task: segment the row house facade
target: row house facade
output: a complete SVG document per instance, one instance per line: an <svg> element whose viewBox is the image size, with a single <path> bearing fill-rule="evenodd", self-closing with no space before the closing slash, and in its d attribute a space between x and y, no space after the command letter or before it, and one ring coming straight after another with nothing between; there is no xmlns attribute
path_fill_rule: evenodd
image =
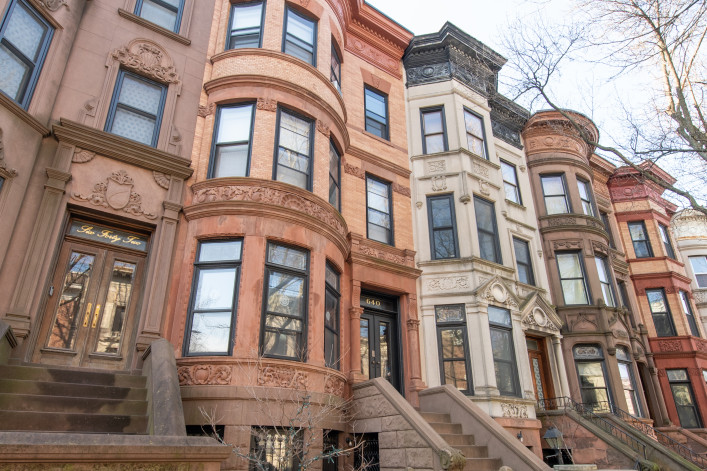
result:
<svg viewBox="0 0 707 471"><path fill-rule="evenodd" d="M693 210L681 210L674 214L670 225L680 259L684 263L688 277L692 280L691 285L693 298L697 309L695 315L699 317L703 333L707 327L707 217Z"/></svg>
<svg viewBox="0 0 707 471"><path fill-rule="evenodd" d="M515 436L519 434L534 452L541 455L540 423L535 416L536 401L569 394L561 346L561 322L550 303L546 271L520 132L528 118L527 111L496 92L498 74L506 59L448 22L436 33L413 37L403 60L406 72L408 127L417 267L423 271L418 283L419 307L422 324L424 379L431 386L451 383Z"/></svg>
<svg viewBox="0 0 707 471"><path fill-rule="evenodd" d="M685 428L701 428L705 422L707 402L706 383L702 372L705 365L705 344L702 324L699 320L692 293L691 280L676 248L669 227L677 206L663 198L663 188L631 167L619 167L607 181L618 226L618 233L626 249L627 259L643 323L647 332L670 422ZM674 183L675 179L654 164L642 164L653 179Z"/></svg>

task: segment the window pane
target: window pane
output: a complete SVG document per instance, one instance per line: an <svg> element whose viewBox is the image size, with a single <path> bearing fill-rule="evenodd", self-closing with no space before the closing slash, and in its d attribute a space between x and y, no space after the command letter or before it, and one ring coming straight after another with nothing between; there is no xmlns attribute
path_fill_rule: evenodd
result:
<svg viewBox="0 0 707 471"><path fill-rule="evenodd" d="M485 158L485 150L483 141L481 139L471 136L467 136L467 141L469 150L473 152L473 153L477 155Z"/></svg>
<svg viewBox="0 0 707 471"><path fill-rule="evenodd" d="M199 262L222 261L235 261L240 260L242 241L219 241L201 242L200 247L198 260Z"/></svg>
<svg viewBox="0 0 707 471"><path fill-rule="evenodd" d="M433 232L434 252L434 258L438 259L445 258L454 258L456 255L455 239L453 230L449 229L442 230L436 230Z"/></svg>
<svg viewBox="0 0 707 471"><path fill-rule="evenodd" d="M216 178L233 176L242 177L247 175L248 163L248 158L249 144L241 144L237 145L233 145L217 146L214 161L213 177Z"/></svg>
<svg viewBox="0 0 707 471"><path fill-rule="evenodd" d="M140 16L150 21L171 31L175 30L175 25L177 18L177 11L166 8L150 0L143 0L143 3ZM176 2L173 0L166 2L172 4Z"/></svg>
<svg viewBox="0 0 707 471"><path fill-rule="evenodd" d="M370 223L368 225L368 238L374 240L384 243L389 243L389 237L390 233L388 229L383 227L378 226Z"/></svg>
<svg viewBox="0 0 707 471"><path fill-rule="evenodd" d="M325 277L326 283L332 287L337 290L339 289L339 276L327 263L325 273Z"/></svg>
<svg viewBox="0 0 707 471"><path fill-rule="evenodd" d="M260 28L262 16L262 3L250 4L242 6L238 5L234 5L234 10L232 22L232 29L256 28Z"/></svg>
<svg viewBox="0 0 707 471"><path fill-rule="evenodd" d="M563 195L565 194L564 190L563 179L560 175L556 176L543 176L542 181L543 193L548 196L555 195Z"/></svg>
<svg viewBox="0 0 707 471"><path fill-rule="evenodd" d="M583 274L581 264L578 255L579 254L572 253L568 254L556 254L560 276L562 278L583 278Z"/></svg>
<svg viewBox="0 0 707 471"><path fill-rule="evenodd" d="M284 112L280 114L280 123L279 146L283 147L303 155L309 156L310 150L310 139L311 123L307 121Z"/></svg>
<svg viewBox="0 0 707 471"><path fill-rule="evenodd" d="M212 268L210 269L200 269L196 289L196 296L194 304L194 308L199 310L204 309L230 309L233 307L234 289L236 274L236 268Z"/></svg>
<svg viewBox="0 0 707 471"><path fill-rule="evenodd" d="M488 310L489 322L503 325L507 326L511 326L512 324L510 312L508 309L501 308L494 306L489 305Z"/></svg>
<svg viewBox="0 0 707 471"><path fill-rule="evenodd" d="M588 301L583 282L582 280L562 280L561 283L563 291L565 304L588 304Z"/></svg>
<svg viewBox="0 0 707 471"><path fill-rule="evenodd" d="M453 329L447 329L440 331L441 344L440 347L443 358L448 359L454 359L465 358L465 351L463 331L460 327Z"/></svg>
<svg viewBox="0 0 707 471"><path fill-rule="evenodd" d="M703 256L690 256L689 259L691 263L693 270L696 274L700 273L707 274L707 257Z"/></svg>
<svg viewBox="0 0 707 471"><path fill-rule="evenodd" d="M267 315L266 317L265 324L267 327L292 331L296 331L298 332L302 330L302 321L288 317L272 315Z"/></svg>
<svg viewBox="0 0 707 471"><path fill-rule="evenodd" d="M438 323L443 322L464 322L464 310L463 306L435 306L435 313L436 319Z"/></svg>
<svg viewBox="0 0 707 471"><path fill-rule="evenodd" d="M314 24L313 22L298 15L291 10L288 10L287 27L287 33L292 35L300 39L310 45L314 44Z"/></svg>
<svg viewBox="0 0 707 471"><path fill-rule="evenodd" d="M306 270L307 266L307 253L303 251L290 247L272 244L268 246L268 262L300 270Z"/></svg>
<svg viewBox="0 0 707 471"><path fill-rule="evenodd" d="M513 166L505 162L501 161L501 168L502 172L503 180L517 185L515 170Z"/></svg>
<svg viewBox="0 0 707 471"><path fill-rule="evenodd" d="M676 335L672 322L672 320L667 312L661 312L659 313L653 313L652 315L653 321L656 331L658 337L668 337Z"/></svg>
<svg viewBox="0 0 707 471"><path fill-rule="evenodd" d="M304 283L304 279L301 277L272 271L269 276L267 310L273 312L295 316L301 316L303 311Z"/></svg>
<svg viewBox="0 0 707 471"><path fill-rule="evenodd" d="M324 320L325 326L334 331L338 333L338 298L334 294L327 290L325 298L325 313Z"/></svg>
<svg viewBox="0 0 707 471"><path fill-rule="evenodd" d="M504 394L513 395L515 394L514 380L515 378L515 370L513 364L505 362L495 361L494 363L494 367L497 385L500 392Z"/></svg>
<svg viewBox="0 0 707 471"><path fill-rule="evenodd" d="M580 380L580 386L583 388L604 388L606 384L601 363L597 362L581 362L577 364Z"/></svg>
<svg viewBox="0 0 707 471"><path fill-rule="evenodd" d="M30 61L35 62L38 57L44 36L47 31L47 27L36 19L36 18L22 3L18 3L12 12L4 34L5 39L11 42Z"/></svg>
<svg viewBox="0 0 707 471"><path fill-rule="evenodd" d="M445 151L444 139L444 135L439 134L437 135L426 136L425 140L426 152L428 154L441 152Z"/></svg>
<svg viewBox="0 0 707 471"><path fill-rule="evenodd" d="M382 120L380 121L385 121L386 113L386 107L385 98L379 94L369 89L365 89L365 106L367 112L371 112L378 116Z"/></svg>
<svg viewBox="0 0 707 471"><path fill-rule="evenodd" d="M648 240L644 225L641 223L629 223L628 225L632 241Z"/></svg>
<svg viewBox="0 0 707 471"><path fill-rule="evenodd" d="M510 331L495 329L491 328L490 333L494 360L498 360L513 361L513 351L511 333Z"/></svg>
<svg viewBox="0 0 707 471"><path fill-rule="evenodd" d="M650 308L652 313L661 312L667 312L667 308L664 296L661 290L646 290L646 293Z"/></svg>
<svg viewBox="0 0 707 471"><path fill-rule="evenodd" d="M431 207L433 228L444 227L448 227L452 226L452 217L450 203L450 199L445 197L446 198L440 198L430 199L430 203Z"/></svg>
<svg viewBox="0 0 707 471"><path fill-rule="evenodd" d="M528 244L527 242L514 238L513 240L516 257L517 261L524 264L530 264L530 258Z"/></svg>
<svg viewBox="0 0 707 471"><path fill-rule="evenodd" d="M423 118L425 134L443 133L442 112L440 111L429 111L423 113Z"/></svg>
<svg viewBox="0 0 707 471"><path fill-rule="evenodd" d="M444 384L450 384L462 391L469 391L469 386L467 381L466 366L466 361L444 361L444 373L445 379Z"/></svg>
<svg viewBox="0 0 707 471"><path fill-rule="evenodd" d="M275 355L289 357L299 357L300 355L298 343L299 334L282 332L266 331L264 335L264 354Z"/></svg>
<svg viewBox="0 0 707 471"><path fill-rule="evenodd" d="M551 196L553 197L546 196L545 199L546 210L548 215L557 214L561 214L568 213L569 209L567 205L567 202L564 196Z"/></svg>
<svg viewBox="0 0 707 471"><path fill-rule="evenodd" d="M160 108L162 93L163 88L157 85L149 83L124 74L119 99L119 103L126 105L153 115L157 115Z"/></svg>
<svg viewBox="0 0 707 471"><path fill-rule="evenodd" d="M232 316L231 312L201 313L193 313L192 328L190 335L189 349L189 353L222 352L228 352L229 348L231 320Z"/></svg>
<svg viewBox="0 0 707 471"><path fill-rule="evenodd" d="M482 119L475 115L465 110L465 121L466 131L478 137L483 137L483 123Z"/></svg>
<svg viewBox="0 0 707 471"><path fill-rule="evenodd" d="M156 122L154 118L146 117L142 115L122 108L117 108L115 114L110 132L117 135L151 146L153 140Z"/></svg>
<svg viewBox="0 0 707 471"><path fill-rule="evenodd" d="M246 106L221 108L219 112L219 126L217 138L217 143L232 142L246 142L250 140L253 105Z"/></svg>
<svg viewBox="0 0 707 471"><path fill-rule="evenodd" d="M26 82L29 79L30 69L25 63L20 60L10 51L4 45L0 44L0 72L0 89L14 100L18 100Z"/></svg>

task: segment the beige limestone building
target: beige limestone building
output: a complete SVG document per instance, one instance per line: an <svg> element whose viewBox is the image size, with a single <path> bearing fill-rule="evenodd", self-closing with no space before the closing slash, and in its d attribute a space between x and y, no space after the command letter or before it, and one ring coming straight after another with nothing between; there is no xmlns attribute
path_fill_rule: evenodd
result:
<svg viewBox="0 0 707 471"><path fill-rule="evenodd" d="M692 296L698 312L696 314L703 327L703 331L707 331L707 217L693 210L683 210L676 213L672 218L670 227L681 259L684 264L687 275L691 280Z"/></svg>

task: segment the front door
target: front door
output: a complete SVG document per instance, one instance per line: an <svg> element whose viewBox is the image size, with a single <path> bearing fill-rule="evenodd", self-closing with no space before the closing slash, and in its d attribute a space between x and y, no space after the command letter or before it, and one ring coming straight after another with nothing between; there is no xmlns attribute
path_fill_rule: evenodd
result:
<svg viewBox="0 0 707 471"><path fill-rule="evenodd" d="M385 377L396 389L401 390L399 359L397 300L372 294L361 294L361 305L365 308L360 320L361 342L361 373L368 378Z"/></svg>
<svg viewBox="0 0 707 471"><path fill-rule="evenodd" d="M127 362L126 354L132 337L136 310L142 279L147 242L144 236L107 227L75 220L71 224L62 246L48 295L48 299L33 357L34 362L56 365L112 369L124 369Z"/></svg>
<svg viewBox="0 0 707 471"><path fill-rule="evenodd" d="M535 396L537 401L542 401L546 399L554 398L554 394L551 379L545 346L545 342L543 338L526 336L526 342L529 356L530 368L533 380Z"/></svg>

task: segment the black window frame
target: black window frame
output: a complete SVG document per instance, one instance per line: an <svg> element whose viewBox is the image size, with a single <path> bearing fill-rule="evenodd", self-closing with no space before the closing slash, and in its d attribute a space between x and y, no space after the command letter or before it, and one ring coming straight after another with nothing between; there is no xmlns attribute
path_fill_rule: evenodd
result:
<svg viewBox="0 0 707 471"><path fill-rule="evenodd" d="M342 95L341 69L343 63L341 59L341 55L337 52L337 48L335 45L334 39L332 38L331 50L330 67L330 81L338 91ZM337 75L334 65L335 62L339 70Z"/></svg>
<svg viewBox="0 0 707 471"><path fill-rule="evenodd" d="M515 165L500 158L501 171L504 188L504 196L506 200L510 201L519 205L523 205L518 179L517 170ZM506 180L503 174L503 169L504 165L510 168L513 172L515 182L510 182ZM509 199L507 196L507 191L505 190L509 187L512 188L517 200Z"/></svg>
<svg viewBox="0 0 707 471"><path fill-rule="evenodd" d="M394 227L393 204L393 200L392 183L377 177L370 174L366 174L365 184L366 186L366 230L368 239L389 245L394 246ZM390 222L389 237L389 241L385 242L377 239L373 239L370 237L369 224L372 224L369 220L369 210L378 211L377 209L369 207L368 199L369 200L368 180L370 179L380 183L386 185L388 190L388 200L389 212L388 214Z"/></svg>
<svg viewBox="0 0 707 471"><path fill-rule="evenodd" d="M302 189L312 192L313 182L313 173L315 134L314 125L314 120L288 108L278 107L277 113L276 124L275 144L273 164L273 170L272 179L276 181L281 181L297 187L302 188L296 185L278 179L278 174L280 146L281 118L283 112L297 119L305 121L309 124L309 155L307 156L309 161L306 187ZM303 155L291 149L286 149L299 155ZM304 173L291 167L287 167L297 172Z"/></svg>
<svg viewBox="0 0 707 471"><path fill-rule="evenodd" d="M151 80L140 75L124 69L120 69L117 76L104 129L104 131L124 138L145 145L155 148L158 144L165 106L168 88L165 84ZM159 108L158 115L152 115L146 112L130 106L118 102L124 81L126 76L153 85L160 87L162 89ZM133 113L138 114L144 117L155 117L155 125L151 143L147 144L135 140L129 137L113 133L112 129L117 111L119 106Z"/></svg>
<svg viewBox="0 0 707 471"><path fill-rule="evenodd" d="M487 138L486 134L485 121L483 116L471 110L466 107L463 107L465 124L465 134L467 138L467 148L470 152L474 152L469 145L469 135L478 139L482 139L482 147L483 155L478 156L486 160L490 160L487 143ZM482 136L477 136L468 132L468 128L466 119L467 113L477 118L481 121Z"/></svg>
<svg viewBox="0 0 707 471"><path fill-rule="evenodd" d="M563 251L555 253L556 264L558 272L558 277L563 295L563 304L566 306L573 306L590 305L592 297L589 284L587 278L587 273L581 249L580 251ZM575 280L579 279L575 277L571 278L563 278L562 275L559 264L559 256L566 255L571 255L569 254L576 256L579 262L582 273L582 280L587 303L573 304L567 304L564 289L562 285L562 281L567 280Z"/></svg>
<svg viewBox="0 0 707 471"><path fill-rule="evenodd" d="M672 337L677 336L677 332L671 310L664 288L653 288L645 290L646 294L646 298L648 303L657 337ZM659 292L661 295L667 311L654 311L650 301L649 292ZM659 331L658 326L659 325L656 321L656 315L665 315L665 321L668 323L669 331Z"/></svg>
<svg viewBox="0 0 707 471"><path fill-rule="evenodd" d="M450 305L434 305L435 315L436 333L438 356L440 372L440 379L441 385L446 385L445 362L452 362L465 361L465 366L467 389L463 390L459 389L462 393L473 396L474 392L471 360L469 347L468 328L467 329L465 306L462 304L452 304ZM445 358L442 349L442 332L448 330L462 330L464 346L463 347L464 358L454 357ZM461 313L461 320L454 320L450 321L440 320L438 313L439 309L459 308Z"/></svg>
<svg viewBox="0 0 707 471"><path fill-rule="evenodd" d="M242 8L254 6L257 4L261 4L261 18L257 33L258 37L258 44L257 48L262 48L264 23L266 11L266 0L257 0L232 4L230 10L227 29L226 50L239 49L246 47L234 47L234 39L239 37L254 36L255 32L249 32L250 30L254 30L256 28L242 28L238 31L249 31L245 33L234 34L234 31L232 27L234 17L238 8Z"/></svg>
<svg viewBox="0 0 707 471"><path fill-rule="evenodd" d="M231 356L234 348L240 283L240 279L243 255L243 248L244 242L243 238L230 238L228 239L206 239L197 241L197 248L195 258L193 264L193 272L190 297L185 328L185 333L182 350L185 357L208 356ZM192 334L194 314L200 312L223 312L226 310L220 309L195 309L194 303L196 302L199 278L199 274L206 269L218 269L221 268L235 268L234 293L231 311L231 324L229 334L229 346L226 352L211 351L194 353L190 352L190 343ZM237 259L229 260L207 261L198 261L201 254L202 247L206 244L213 243L223 243L225 242L240 242L240 252Z"/></svg>
<svg viewBox="0 0 707 471"><path fill-rule="evenodd" d="M448 144L445 109L443 105L423 108L420 109L421 134L422 138L423 154L428 154L427 145L427 137L433 135L442 135L443 145L443 152L449 151ZM442 126L442 132L440 133L427 134L425 127L425 121L424 116L429 113L440 113L440 117Z"/></svg>
<svg viewBox="0 0 707 471"><path fill-rule="evenodd" d="M614 289L614 285L610 261L609 257L605 256L595 255L594 259L597 266L597 270L599 273L599 267L597 262L600 260L606 281L602 281L601 276L598 277L601 288L605 286L608 288L611 299L611 304L607 302L606 294L602 288L602 298L607 307L618 307L616 290Z"/></svg>
<svg viewBox="0 0 707 471"><path fill-rule="evenodd" d="M699 406L696 400L693 388L687 368L671 368L666 370L666 374L673 398L679 420L680 426L684 428L692 428L683 423L677 401L675 401L675 391L672 386L673 384L682 385L687 385L688 390L689 390L692 402L692 407L697 423L695 428L702 428L702 419ZM671 373L675 371L680 371L684 373L685 379L671 379Z"/></svg>
<svg viewBox="0 0 707 471"><path fill-rule="evenodd" d="M340 302L341 297L340 288L340 273L332 264L327 261L325 268L334 274L336 278L336 286L332 285L325 273L325 317L327 312L326 311L327 299L330 297L335 300L336 308L336 322L335 320L336 330L331 329L324 318L324 358L326 367L339 370L341 357L340 348L340 331L341 327ZM336 358L329 358L327 351L329 349L326 332L330 332L335 340L332 353Z"/></svg>
<svg viewBox="0 0 707 471"><path fill-rule="evenodd" d="M626 399L626 392L630 391L631 404L634 410L634 416L639 417L643 417L643 408L638 393L636 378L634 371L633 362L630 357L629 350L626 346L618 345L616 347L616 357L618 366L624 365L627 370L632 389L626 389L623 379L621 376L621 371L619 367L619 377L621 380L622 386L622 390L624 394L624 399Z"/></svg>
<svg viewBox="0 0 707 471"><path fill-rule="evenodd" d="M628 221L627 224L629 235L631 239L634 251L635 258L650 258L654 257L654 253L652 249L652 245L650 241L650 236L647 230L646 225L644 220L637 221ZM631 231L631 225L640 225L646 238L637 240L633 238L633 234ZM642 244L642 243L646 245L648 255L639 256L638 252L636 248L638 244Z"/></svg>
<svg viewBox="0 0 707 471"><path fill-rule="evenodd" d="M540 183L546 215L567 214L571 214L573 210L571 202L569 195L566 177L565 173L552 173L548 174L540 174ZM543 180L546 178L551 178L553 177L560 177L563 188L563 194L553 194L549 195L545 193L545 187L543 184ZM559 195L563 197L565 202L566 212L552 213L548 212L547 198L559 197Z"/></svg>
<svg viewBox="0 0 707 471"><path fill-rule="evenodd" d="M503 264L503 262L500 241L500 237L495 210L495 203L479 196L474 195L474 211L476 219L477 234L479 245L479 255L482 259L499 264ZM492 232L482 228L478 223L478 204L487 205L490 207L492 220L493 230ZM489 236L493 238L494 244L494 258L488 258L484 256L482 248L482 238L489 237Z"/></svg>
<svg viewBox="0 0 707 471"><path fill-rule="evenodd" d="M659 233L660 237L665 249L667 256L672 259L676 259L675 251L673 247L669 232L668 227L662 224L663 223L658 223Z"/></svg>
<svg viewBox="0 0 707 471"><path fill-rule="evenodd" d="M26 110L28 108L38 81L52 41L55 29L47 19L30 3L26 0L11 0L6 9L0 25L0 44L6 48L14 57L28 67L28 74L24 82L20 85L18 95L19 99L15 99L0 89L0 91L22 108ZM37 51L36 59L32 60L23 53L8 40L6 38L6 32L12 18L12 15L16 8L23 8L43 26L46 28Z"/></svg>
<svg viewBox="0 0 707 471"><path fill-rule="evenodd" d="M136 0L134 14L163 28L178 34L180 30L184 7L185 0L179 0L179 6L175 8L174 6L162 0L146 0L161 7L176 13L175 20L175 24L172 29L166 28L156 23L154 23L149 19L141 15L142 8L145 0Z"/></svg>
<svg viewBox="0 0 707 471"><path fill-rule="evenodd" d="M488 316L490 332L495 331L501 332L508 336L509 340L511 359L510 363L514 374L512 379L513 387L513 391L502 391L498 386L498 377L495 370L498 391L504 396L521 397L521 390L519 378L518 364L513 333L513 325L512 314L509 309L492 305L488 305L488 309L495 309L507 311L510 324L504 324L491 321L490 313ZM493 341L492 343L492 354L494 365L495 366L496 362L509 363L509 361L497 359L493 352Z"/></svg>
<svg viewBox="0 0 707 471"><path fill-rule="evenodd" d="M333 140L334 139L330 139L329 170L329 203L337 209L337 211L341 212L341 154ZM335 177L331 174L332 167L331 162L332 156L332 152L336 155L337 161L336 170L337 168L337 176ZM336 187L337 193L337 197L335 202L332 202L332 189Z"/></svg>
<svg viewBox="0 0 707 471"><path fill-rule="evenodd" d="M317 66L317 53L318 31L318 20L303 13L302 12L287 5L285 9L283 25L283 33L281 51L282 52L311 65L316 68ZM309 45L300 39L295 37L294 40L287 37L292 36L288 32L289 17L290 13L308 22L312 23L313 40L313 44ZM312 53L312 61L310 62L306 61L287 51L287 44L290 43L297 47L304 49ZM308 50L302 45L311 46L311 51Z"/></svg>
<svg viewBox="0 0 707 471"><path fill-rule="evenodd" d="M3 186L5 182L5 178L2 176L0 176L0 191L1 191Z"/></svg>
<svg viewBox="0 0 707 471"><path fill-rule="evenodd" d="M375 136L385 140L390 140L389 120L390 122L389 113L388 95L368 85L364 85L364 111L365 109L364 117L365 131ZM368 109L368 93L382 97L385 105L385 111L386 115L382 117L385 121L381 121L375 118L381 117ZM383 126L383 135L379 135L378 133L371 130L368 125L369 119Z"/></svg>
<svg viewBox="0 0 707 471"><path fill-rule="evenodd" d="M222 176L215 177L215 162L217 150L220 146L246 144L248 145L248 151L245 172L245 176L248 177L250 169L254 128L255 121L256 107L254 102L243 102L239 103L218 106L215 115L208 171L207 176L208 179L217 178L221 178ZM247 106L251 106L251 119L249 137L249 141L238 141L218 142L218 136L220 129L222 111L225 109L240 108Z"/></svg>
<svg viewBox="0 0 707 471"><path fill-rule="evenodd" d="M694 256L689 256L688 259L694 275L695 282L699 288L707 288L707 271L703 272L698 272L695 268L695 261L692 260L703 259L707 265L707 255L696 255Z"/></svg>
<svg viewBox="0 0 707 471"><path fill-rule="evenodd" d="M272 358L305 362L307 361L309 298L310 264L310 251L301 247L282 243L278 241L267 241L266 248L263 282L263 302L261 316L259 350L263 358ZM268 294L270 274L275 271L287 275L302 277L304 289L301 302L303 307L301 318L281 313L268 311ZM295 356L288 356L269 353L265 352L265 330L277 332L282 330L299 335L299 344ZM306 258L306 268L302 270L268 261L268 257L271 246L278 246L304 253ZM301 321L301 332L290 329L281 329L266 326L266 318L269 315L288 318Z"/></svg>
<svg viewBox="0 0 707 471"><path fill-rule="evenodd" d="M604 227L605 231L607 232L609 245L612 248L616 248L615 240L613 234L609 218L608 213L600 210L599 215Z"/></svg>
<svg viewBox="0 0 707 471"><path fill-rule="evenodd" d="M678 294L683 308L683 311L687 317L688 325L690 328L691 334L696 337L701 338L700 332L695 318L694 313L690 299L690 297L687 292L683 290L679 290Z"/></svg>
<svg viewBox="0 0 707 471"><path fill-rule="evenodd" d="M512 239L517 269L519 274L518 281L532 286L536 286L536 281L535 281L529 241L513 236ZM527 254L528 262L526 263L520 260L518 253L518 248L519 246L523 247ZM524 267L528 277L527 281L522 281L520 275L521 271L520 266Z"/></svg>
<svg viewBox="0 0 707 471"><path fill-rule="evenodd" d="M593 412L610 412L612 404L614 404L612 387L611 383L608 379L606 362L601 345L595 344L575 344L572 350L575 369L579 383L580 395L583 405ZM583 388L580 378L579 363L599 363L601 368L604 381L604 387L602 388L588 386ZM606 391L607 402L606 406L598 402L593 403L585 401L584 391L593 390L602 389ZM597 348L598 355L590 357L578 357L578 350L584 347Z"/></svg>
<svg viewBox="0 0 707 471"><path fill-rule="evenodd" d="M448 194L427 196L428 230L430 241L431 259L435 260L450 259L454 259L459 258L460 254L459 249L458 236L454 203L454 196L452 192ZM432 200L447 200L451 216L451 226L444 226L436 227L434 221L434 215L432 209ZM440 231L451 231L452 231L454 249L454 253L450 256L438 256L436 243L435 232Z"/></svg>
<svg viewBox="0 0 707 471"><path fill-rule="evenodd" d="M597 212L593 195L591 182L583 178L577 177L578 194L582 205L582 214L592 217L596 217ZM587 194L587 199L583 198L580 189L583 186ZM586 204L590 212L591 213L587 213L587 209L585 207L585 203Z"/></svg>

